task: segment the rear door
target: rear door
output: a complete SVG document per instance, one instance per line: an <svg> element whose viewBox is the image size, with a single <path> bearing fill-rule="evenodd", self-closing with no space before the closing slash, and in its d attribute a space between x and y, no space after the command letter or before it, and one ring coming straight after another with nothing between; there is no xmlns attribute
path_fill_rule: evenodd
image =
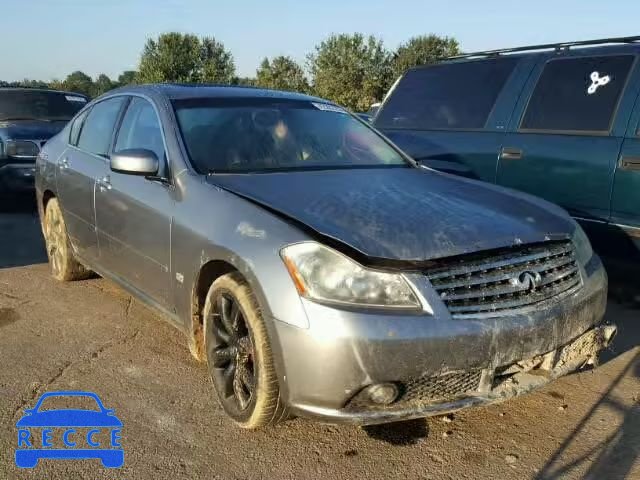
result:
<svg viewBox="0 0 640 480"><path fill-rule="evenodd" d="M58 161L56 180L59 199L62 207L68 234L73 245L81 256L87 260L94 261L98 256L97 236L95 231L94 188L95 181L103 172L107 161L106 157L111 143L114 127L123 104L123 97L101 101L76 118L72 126L68 148Z"/></svg>
<svg viewBox="0 0 640 480"><path fill-rule="evenodd" d="M497 183L537 195L565 207L574 217L604 223L609 220L611 193L616 165L635 96L631 89L625 88L635 63L635 56L631 54L618 54L591 56L575 54L543 60L536 68L526 88L527 93L520 100L502 148L498 168Z"/></svg>
<svg viewBox="0 0 640 480"><path fill-rule="evenodd" d="M511 56L497 58L445 63L412 69L406 72L388 95L374 120L374 126L383 132L404 151L424 165L443 171L495 183L497 161L504 134L515 104L535 62L532 56L517 57Z"/></svg>

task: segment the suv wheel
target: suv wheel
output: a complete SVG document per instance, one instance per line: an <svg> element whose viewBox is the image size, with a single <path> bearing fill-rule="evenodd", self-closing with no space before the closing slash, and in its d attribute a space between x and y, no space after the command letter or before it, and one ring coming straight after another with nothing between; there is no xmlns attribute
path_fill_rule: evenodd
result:
<svg viewBox="0 0 640 480"><path fill-rule="evenodd" d="M219 398L226 413L242 428L255 429L279 422L287 416L286 408L280 398L278 382L273 363L271 348L266 329L256 301L247 283L238 272L234 272L223 276L214 281L208 292L203 312L205 325L205 345L209 371Z"/></svg>
<svg viewBox="0 0 640 480"><path fill-rule="evenodd" d="M67 235L65 223L60 208L57 198L51 198L47 204L44 217L43 228L47 252L52 274L54 278L60 281L67 281L83 279L89 277L91 272L82 265L75 259L70 242Z"/></svg>

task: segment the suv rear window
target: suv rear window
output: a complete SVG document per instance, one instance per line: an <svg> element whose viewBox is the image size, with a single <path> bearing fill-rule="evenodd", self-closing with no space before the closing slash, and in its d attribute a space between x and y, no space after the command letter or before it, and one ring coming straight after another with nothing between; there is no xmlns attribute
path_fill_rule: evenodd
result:
<svg viewBox="0 0 640 480"><path fill-rule="evenodd" d="M0 93L0 121L17 120L69 121L87 102L87 98L80 95L54 91L34 90L16 89L2 89Z"/></svg>
<svg viewBox="0 0 640 480"><path fill-rule="evenodd" d="M546 65L534 90L530 99L520 127L522 130L568 132L609 132L619 100L634 60L633 55L618 55L616 56L582 57L550 60Z"/></svg>
<svg viewBox="0 0 640 480"><path fill-rule="evenodd" d="M499 94L516 65L518 58L500 58L486 60L455 63L447 63L410 70L403 76L384 104L375 121L375 126L379 128L428 130L433 129L479 129L484 127Z"/></svg>

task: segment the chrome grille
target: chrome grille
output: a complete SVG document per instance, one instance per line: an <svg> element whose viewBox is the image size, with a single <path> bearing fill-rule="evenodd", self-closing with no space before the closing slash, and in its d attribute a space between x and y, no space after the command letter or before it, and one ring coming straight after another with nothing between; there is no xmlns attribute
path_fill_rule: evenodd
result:
<svg viewBox="0 0 640 480"><path fill-rule="evenodd" d="M426 275L454 317L461 317L480 314L497 313L524 307L567 293L581 284L580 272L574 255L573 243L565 241L517 247L503 253L495 253L482 256L463 256L443 267L427 271Z"/></svg>
<svg viewBox="0 0 640 480"><path fill-rule="evenodd" d="M449 400L478 390L481 374L479 370L456 373L451 373L438 376L422 377L417 378L404 383L404 393L399 401L402 402L427 402L445 399Z"/></svg>

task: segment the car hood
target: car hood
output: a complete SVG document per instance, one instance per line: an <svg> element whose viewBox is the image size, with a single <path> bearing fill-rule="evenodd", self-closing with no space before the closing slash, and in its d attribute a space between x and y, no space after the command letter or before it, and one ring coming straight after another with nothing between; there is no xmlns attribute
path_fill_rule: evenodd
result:
<svg viewBox="0 0 640 480"><path fill-rule="evenodd" d="M405 261L425 261L483 250L568 237L575 229L573 222L563 210L548 203L525 194L423 168L380 168L321 171L304 171L280 173L209 175L209 182L302 223L321 235L348 245L368 257Z"/></svg>
<svg viewBox="0 0 640 480"><path fill-rule="evenodd" d="M67 409L65 410L52 410L24 415L16 424L17 427L121 427L122 423L116 416L106 414L101 412L88 410Z"/></svg>
<svg viewBox="0 0 640 480"><path fill-rule="evenodd" d="M46 140L54 136L64 128L67 122L65 121L55 121L51 122L39 121L0 121L0 139L6 140L9 139L19 140L23 139L32 140Z"/></svg>

